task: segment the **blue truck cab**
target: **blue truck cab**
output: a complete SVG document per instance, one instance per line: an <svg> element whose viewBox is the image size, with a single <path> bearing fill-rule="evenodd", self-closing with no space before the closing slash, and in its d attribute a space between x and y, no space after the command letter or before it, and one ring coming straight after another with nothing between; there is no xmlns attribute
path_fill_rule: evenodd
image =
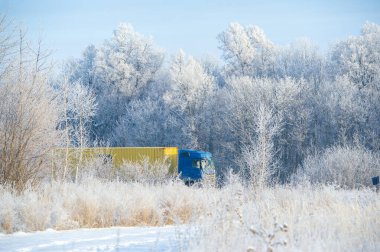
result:
<svg viewBox="0 0 380 252"><path fill-rule="evenodd" d="M215 181L215 167L213 162L211 153L202 151L190 150L183 149L179 150L178 165L178 173L180 174L180 178L188 185L190 185L196 182L203 181Z"/></svg>

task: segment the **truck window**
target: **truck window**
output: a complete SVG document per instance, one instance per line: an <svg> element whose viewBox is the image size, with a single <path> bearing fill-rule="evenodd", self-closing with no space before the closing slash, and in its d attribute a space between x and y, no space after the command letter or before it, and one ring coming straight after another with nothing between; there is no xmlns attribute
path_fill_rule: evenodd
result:
<svg viewBox="0 0 380 252"><path fill-rule="evenodd" d="M192 162L192 167L200 169L212 170L214 169L212 160L206 159L193 159Z"/></svg>
<svg viewBox="0 0 380 252"><path fill-rule="evenodd" d="M197 168L199 168L200 170L201 166L201 160L197 159L193 159L192 162L192 167Z"/></svg>
<svg viewBox="0 0 380 252"><path fill-rule="evenodd" d="M201 162L201 168L203 169L207 168L208 164L208 160L206 159L202 159Z"/></svg>

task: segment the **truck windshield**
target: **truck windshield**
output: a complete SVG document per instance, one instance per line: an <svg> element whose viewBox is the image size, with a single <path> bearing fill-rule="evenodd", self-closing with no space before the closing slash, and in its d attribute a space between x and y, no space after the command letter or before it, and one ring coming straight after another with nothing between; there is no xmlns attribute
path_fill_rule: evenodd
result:
<svg viewBox="0 0 380 252"><path fill-rule="evenodd" d="M215 172L215 168L213 160L208 158L209 159L204 159L202 160L204 164L203 169L203 171L207 174L214 174Z"/></svg>
<svg viewBox="0 0 380 252"><path fill-rule="evenodd" d="M202 169L205 173L213 173L215 170L214 164L212 160L213 159L194 159L192 163L192 166L196 168Z"/></svg>

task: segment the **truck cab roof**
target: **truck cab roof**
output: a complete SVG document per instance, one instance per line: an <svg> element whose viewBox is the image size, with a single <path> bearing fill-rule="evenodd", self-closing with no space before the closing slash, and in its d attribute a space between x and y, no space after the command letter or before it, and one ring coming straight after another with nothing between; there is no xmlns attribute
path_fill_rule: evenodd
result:
<svg viewBox="0 0 380 252"><path fill-rule="evenodd" d="M179 149L179 154L187 157L194 158L201 158L199 159L206 158L211 158L212 156L212 154L210 152L200 151L189 149L181 149L180 151Z"/></svg>

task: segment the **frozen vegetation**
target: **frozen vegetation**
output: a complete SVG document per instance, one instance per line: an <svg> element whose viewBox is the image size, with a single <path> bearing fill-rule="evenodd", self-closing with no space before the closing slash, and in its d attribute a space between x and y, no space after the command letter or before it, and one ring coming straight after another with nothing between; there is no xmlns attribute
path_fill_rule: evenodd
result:
<svg viewBox="0 0 380 252"><path fill-rule="evenodd" d="M262 189L241 185L236 177L232 177L230 182L222 188L207 187L199 188L184 186L180 181L157 185L141 183L103 182L94 178L89 178L80 183L61 183L47 184L36 189L27 189L20 194L4 188L0 190L0 232L7 233L20 231L29 232L48 229L62 230L68 229L110 227L115 226L151 226L180 225L182 231L176 235L173 229L167 234L161 236L162 242L169 238L177 241L170 248L176 251L179 245L182 250L203 251L246 251L250 248L260 251L265 251L269 248L287 251L377 251L380 247L379 213L380 209L379 195L374 191L366 189L343 190L333 186L313 186L306 183L296 186L278 186ZM14 242L12 236L0 236L0 243ZM113 238L108 241L112 246L116 246L115 229L113 233L107 230ZM134 241L124 229L127 238L120 240L120 244ZM91 238L95 239L100 231L95 230ZM148 240L159 239L159 235L152 235ZM84 237L91 236L91 232L84 231ZM65 244L70 245L70 238ZM98 243L100 251L102 243Z"/></svg>
<svg viewBox="0 0 380 252"><path fill-rule="evenodd" d="M380 25L365 22L360 34L335 43L323 54L311 40L300 40L286 46L274 44L259 27L232 23L217 36L223 56L222 60L209 58L197 59L181 50L176 55L168 55L149 38L135 31L131 24L120 24L109 39L99 46L88 45L80 58L68 61L62 66L53 65L41 41L34 44L28 41L25 33L18 31L3 17L0 21L0 229L1 233L28 232L49 229L64 230L69 229L111 227L185 225L189 228L188 236L180 238L180 249L198 251L269 251L273 250L304 251L379 251L379 196L372 187L371 178L380 174ZM211 151L216 162L219 187L187 187L174 178L167 178L165 164L126 164L117 171L103 160L82 164L82 148L91 146L173 146ZM78 150L79 164L71 169L67 157L59 160L55 154L56 148ZM0 241L10 236L2 235Z"/></svg>

